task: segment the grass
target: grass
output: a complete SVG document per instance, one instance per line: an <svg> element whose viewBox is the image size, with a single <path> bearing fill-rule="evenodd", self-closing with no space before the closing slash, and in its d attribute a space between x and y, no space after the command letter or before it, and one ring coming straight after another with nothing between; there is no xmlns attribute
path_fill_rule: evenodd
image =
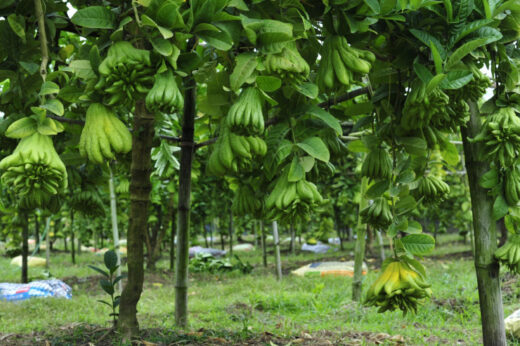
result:
<svg viewBox="0 0 520 346"><path fill-rule="evenodd" d="M316 334L326 331L338 334L353 333L385 333L398 338L403 337L406 343L417 344L456 343L460 340L467 344L481 344L480 316L477 289L472 257L453 258L454 254L470 251L469 244L457 243L458 237L444 235L439 238L439 245L431 257L424 260L433 286L434 298L419 310L418 314L404 316L399 312L376 313L376 309L359 306L351 300L351 277L297 277L287 274L280 283L274 278L273 255L269 257L269 268L262 268L260 251L239 255L256 266L251 275L231 273L221 275L197 274L190 277L189 301L190 321L188 331L202 330L241 340L268 333L284 338L291 338L303 333ZM0 302L0 332L26 334L37 330L52 334L61 327L78 322L106 327L110 326L109 308L95 301L105 297L97 283L96 274L86 264L100 265L103 257L88 253L80 254L77 265L70 265L70 255L63 253L52 254L50 273L57 278L66 278L74 283L72 300L52 299L36 299L16 303ZM173 275L166 270L168 263L165 259L159 263L157 272L147 274L142 297L138 306L140 324L143 329L156 328L162 330L162 338L149 334L149 339L171 340L180 338L173 321L174 301ZM299 253L295 255L283 254L283 268L293 268L322 258L351 260L352 243L348 245L346 250L321 254ZM504 290L504 308L506 316L520 307L517 298L520 292L520 284L511 279ZM10 266L8 258L0 258L1 282L15 282L19 281L19 271ZM370 270L365 280L365 288L378 276L377 261L368 261ZM37 278L43 276L43 269L30 269L30 277Z"/></svg>

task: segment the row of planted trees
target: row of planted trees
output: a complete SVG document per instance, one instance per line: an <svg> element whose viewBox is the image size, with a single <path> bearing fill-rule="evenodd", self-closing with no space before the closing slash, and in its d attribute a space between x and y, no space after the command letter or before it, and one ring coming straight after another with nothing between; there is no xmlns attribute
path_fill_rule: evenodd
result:
<svg viewBox="0 0 520 346"><path fill-rule="evenodd" d="M348 222L342 208L355 201L359 206L354 294L360 296L365 223L385 234L391 243L392 257L383 263L382 275L368 290L366 302L383 310L413 311L430 295L425 268L415 258L432 250L434 239L424 233L416 214L419 207L433 208L447 197L450 187L442 180L446 172L459 166L459 153L452 140L462 139L473 214L475 257L485 344L506 344L498 274L495 222L501 219L514 233L519 199L516 163L518 154L518 46L520 5L517 0L447 0L442 2L394 0L317 1L169 0L103 1L93 7L88 1L56 1L26 0L5 2L0 5L0 74L2 81L1 110L4 114L2 148L8 156L0 163L2 181L10 203L24 216L40 207L54 214L60 209L64 192L73 197L100 181L70 182L75 167L81 162L78 153L92 165L104 165L117 157L117 166L129 166L128 243L128 278L121 297L119 328L126 337L138 336L137 307L144 279L144 245L152 255L164 234L164 226L149 230L151 203L176 208L175 318L180 327L187 324L187 275L191 207L204 199L192 200L192 186L207 181L207 175L220 177L214 181L233 191L232 212L276 224L300 225L312 211L324 206L330 198L337 225ZM354 157L345 151L346 141L351 152L363 153L362 178L346 184ZM492 85L483 70L490 70L494 95L483 104L484 91ZM172 175L175 165L173 143L180 148L178 178ZM150 200L154 179L162 180L156 195L157 201ZM361 192L356 201L348 186L361 184ZM152 176L152 150L158 172ZM221 194L209 201L225 201Z"/></svg>

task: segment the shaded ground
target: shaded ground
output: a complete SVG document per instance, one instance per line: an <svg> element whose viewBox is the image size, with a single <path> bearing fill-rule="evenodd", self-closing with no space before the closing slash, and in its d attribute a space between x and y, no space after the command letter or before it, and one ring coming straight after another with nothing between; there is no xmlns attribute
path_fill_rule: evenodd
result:
<svg viewBox="0 0 520 346"><path fill-rule="evenodd" d="M142 331L142 338L132 344L149 346L156 345L291 345L315 346L326 345L357 345L374 344L397 345L405 343L405 339L399 335L392 336L386 333L356 332L337 333L330 331L324 331L310 334L306 333L296 336L285 338L266 332L259 334L242 333L238 334L228 334L224 331L219 333L214 331L201 329L197 331L183 334L167 330L155 329L147 329ZM63 327L49 335L43 332L37 332L29 334L0 334L0 344L8 346L33 345L93 345L100 346L120 344L121 342L119 335L110 329L88 324L76 323ZM437 339L430 342L443 342Z"/></svg>

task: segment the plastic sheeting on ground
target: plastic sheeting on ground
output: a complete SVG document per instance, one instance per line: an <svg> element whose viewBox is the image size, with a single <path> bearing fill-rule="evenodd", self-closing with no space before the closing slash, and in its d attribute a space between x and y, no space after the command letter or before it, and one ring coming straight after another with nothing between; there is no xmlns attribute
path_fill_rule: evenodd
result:
<svg viewBox="0 0 520 346"><path fill-rule="evenodd" d="M245 244L238 244L233 246L233 251L241 252L245 252L254 251L255 248L254 245L247 243L243 243Z"/></svg>
<svg viewBox="0 0 520 346"><path fill-rule="evenodd" d="M354 261L341 262L335 261L330 262L314 262L299 268L291 272L292 274L300 276L346 276L352 277L354 273ZM366 275L368 269L366 264L364 262L362 266L362 271L363 275Z"/></svg>
<svg viewBox="0 0 520 346"><path fill-rule="evenodd" d="M219 257L225 255L228 251L211 248L204 248L200 246L189 247L189 256L190 258L194 257L198 253L208 253L215 257Z"/></svg>
<svg viewBox="0 0 520 346"><path fill-rule="evenodd" d="M326 253L330 248L331 247L320 242L319 242L315 245L310 245L306 243L302 245L301 251L307 251L315 253Z"/></svg>
<svg viewBox="0 0 520 346"><path fill-rule="evenodd" d="M328 238L328 244L340 245L341 243L341 241L339 237L334 237L336 238Z"/></svg>
<svg viewBox="0 0 520 346"><path fill-rule="evenodd" d="M0 300L11 301L19 301L37 297L53 297L70 299L72 296L72 288L60 280L53 279L53 280L34 281L27 284L0 283Z"/></svg>
<svg viewBox="0 0 520 346"><path fill-rule="evenodd" d="M506 332L511 334L518 338L520 337L520 309L515 311L505 319L505 326Z"/></svg>
<svg viewBox="0 0 520 346"><path fill-rule="evenodd" d="M28 267L41 267L45 266L46 262L47 261L43 258L34 256L29 256L28 259ZM16 265L20 267L22 266L22 256L16 256L11 260L10 264L12 265Z"/></svg>

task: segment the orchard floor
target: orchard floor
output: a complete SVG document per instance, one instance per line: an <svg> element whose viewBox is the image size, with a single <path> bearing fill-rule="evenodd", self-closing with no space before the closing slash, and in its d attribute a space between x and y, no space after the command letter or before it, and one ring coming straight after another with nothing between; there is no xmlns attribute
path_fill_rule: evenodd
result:
<svg viewBox="0 0 520 346"><path fill-rule="evenodd" d="M173 276L169 270L166 258L160 262L156 272L147 274L142 297L138 305L139 319L142 330L142 344L207 345L231 344L236 345L343 345L388 344L431 345L440 344L481 345L481 333L477 286L469 244L462 244L456 235L440 236L436 251L424 260L433 286L434 298L419 310L418 314L404 316L399 312L377 313L375 308L362 307L351 301L351 278L332 277L320 278L310 277L300 278L286 273L308 262L322 260L352 260L352 243L344 250L321 255L298 252L294 255L284 252L282 257L285 276L281 283L274 278L273 254L268 255L269 267L263 268L260 251L240 254L241 259L256 266L251 275L231 273L221 275L197 274L190 276L189 304L189 327L185 330L176 329L173 321L174 299ZM54 277L62 279L73 287L72 300L54 299L35 299L18 303L0 302L0 345L112 345L121 343L117 335L111 331L108 307L95 301L105 298L94 271L88 268L87 264L100 265L103 257L82 252L77 265L70 265L70 254L59 252L52 254L50 272ZM501 273L505 316L520 308L520 281L507 273ZM0 257L0 282L18 282L20 271L9 265L9 258ZM368 258L369 270L364 289L378 276L379 260ZM43 269L29 269L31 279L42 279Z"/></svg>

